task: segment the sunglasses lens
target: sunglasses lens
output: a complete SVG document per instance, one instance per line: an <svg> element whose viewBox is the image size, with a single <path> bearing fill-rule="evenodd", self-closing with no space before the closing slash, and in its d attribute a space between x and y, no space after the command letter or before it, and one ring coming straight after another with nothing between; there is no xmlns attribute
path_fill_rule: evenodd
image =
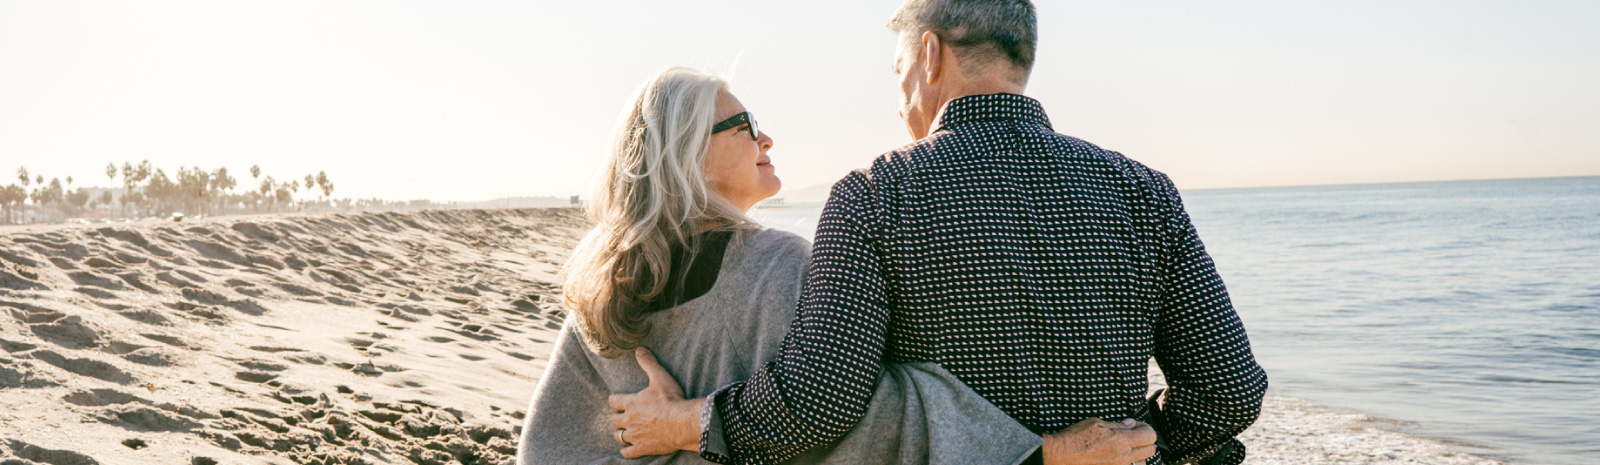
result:
<svg viewBox="0 0 1600 465"><path fill-rule="evenodd" d="M752 140L759 140L759 131L756 120L754 119L753 115L747 115L749 126L749 133Z"/></svg>

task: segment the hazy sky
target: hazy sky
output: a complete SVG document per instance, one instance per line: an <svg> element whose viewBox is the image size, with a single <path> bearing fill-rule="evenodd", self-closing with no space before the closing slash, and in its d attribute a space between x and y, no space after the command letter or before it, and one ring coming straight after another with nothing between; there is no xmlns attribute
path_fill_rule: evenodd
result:
<svg viewBox="0 0 1600 465"><path fill-rule="evenodd" d="M335 196L472 201L507 196L584 194L609 146L609 134L630 93L650 75L670 65L690 65L731 77L732 88L776 140L773 159L788 189L827 183L910 139L896 115L897 89L890 67L895 41L883 25L899 1L714 1L692 2L401 1L141 2L0 0L0 183L10 183L19 164L47 177L75 176L79 185L105 185L105 163L148 159L161 168L226 166L247 181L253 162L280 179L325 169L337 185ZM1600 174L1600 1L1038 2L1040 53L1028 92L1044 102L1057 130L1117 151L1171 174L1181 188L1195 188Z"/></svg>

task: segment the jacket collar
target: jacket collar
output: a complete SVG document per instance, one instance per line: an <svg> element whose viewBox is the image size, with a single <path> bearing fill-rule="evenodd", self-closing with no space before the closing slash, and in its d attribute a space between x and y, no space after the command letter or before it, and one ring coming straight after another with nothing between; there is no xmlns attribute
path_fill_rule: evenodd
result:
<svg viewBox="0 0 1600 465"><path fill-rule="evenodd" d="M1037 100L1021 95L1005 93L963 96L950 101L942 108L933 125L930 134L969 122L1011 120L1041 125L1053 129L1041 105Z"/></svg>

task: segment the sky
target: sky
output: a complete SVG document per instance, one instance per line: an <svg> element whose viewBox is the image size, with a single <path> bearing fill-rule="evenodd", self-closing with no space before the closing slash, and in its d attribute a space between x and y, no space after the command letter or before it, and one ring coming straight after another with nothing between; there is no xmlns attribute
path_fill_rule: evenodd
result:
<svg viewBox="0 0 1600 465"><path fill-rule="evenodd" d="M147 160L171 173L181 166L226 167L248 187L251 164L280 180L325 170L336 185L334 197L473 201L504 197L585 195L610 146L610 133L634 89L659 70L682 64L722 75L777 143L770 153L787 190L830 183L885 151L912 142L896 113L899 96L891 66L896 37L883 26L899 1L480 1L466 2L374 1L0 1L0 184L12 182L18 166L47 178L73 176L77 186L107 185L105 164ZM1222 0L1209 2L1038 2L1039 52L1027 93L1042 101L1057 131L1115 150L1171 175L1181 189L1556 176L1600 175L1600 1L1384 1L1302 2Z"/></svg>

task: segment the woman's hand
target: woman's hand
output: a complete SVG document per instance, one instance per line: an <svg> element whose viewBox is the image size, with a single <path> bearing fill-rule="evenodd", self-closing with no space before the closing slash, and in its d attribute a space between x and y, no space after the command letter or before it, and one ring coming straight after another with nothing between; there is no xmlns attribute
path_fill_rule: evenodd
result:
<svg viewBox="0 0 1600 465"><path fill-rule="evenodd" d="M652 455L663 455L681 450L698 451L699 447L701 409L704 399L685 400L682 388L647 349L641 347L635 350L636 359L649 378L648 388L634 394L614 394L609 397L610 406L615 412L611 418L612 425L619 431L614 437L626 446L620 451L623 458L635 458Z"/></svg>
<svg viewBox="0 0 1600 465"><path fill-rule="evenodd" d="M1046 465L1118 465L1141 464L1156 453L1156 432L1147 424L1130 419L1118 423L1090 417L1057 433L1044 435L1043 458Z"/></svg>

